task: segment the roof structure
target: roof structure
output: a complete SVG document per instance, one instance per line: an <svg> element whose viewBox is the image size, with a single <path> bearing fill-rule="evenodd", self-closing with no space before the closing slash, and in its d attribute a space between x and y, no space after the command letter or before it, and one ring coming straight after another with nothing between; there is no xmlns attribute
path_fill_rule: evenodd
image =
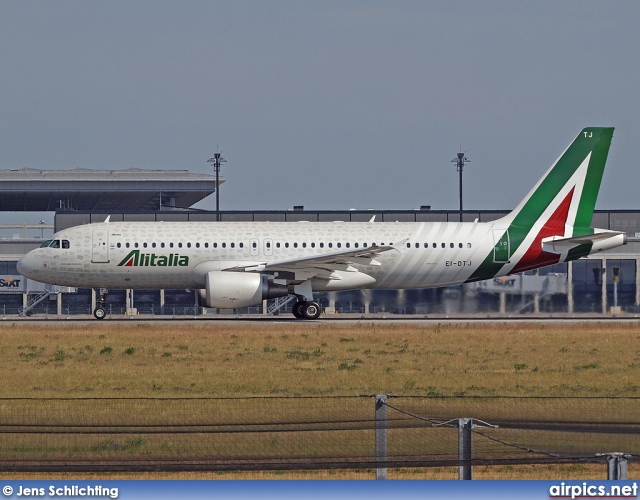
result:
<svg viewBox="0 0 640 500"><path fill-rule="evenodd" d="M209 195L215 192L215 175L190 173L186 170L157 170L133 168L120 170L95 170L80 168L61 170L43 170L27 168L8 170L0 170L0 211L45 211L68 210L93 211L124 211L157 210L163 207L188 208ZM225 179L220 178L218 182L223 183Z"/></svg>

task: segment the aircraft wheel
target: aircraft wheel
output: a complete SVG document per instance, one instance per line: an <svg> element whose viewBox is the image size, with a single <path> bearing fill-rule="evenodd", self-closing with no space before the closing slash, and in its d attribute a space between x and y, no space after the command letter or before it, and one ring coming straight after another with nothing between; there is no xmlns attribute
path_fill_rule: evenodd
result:
<svg viewBox="0 0 640 500"><path fill-rule="evenodd" d="M311 320L316 319L320 316L321 312L320 305L316 302L306 302L301 309L302 314L305 319L309 319Z"/></svg>
<svg viewBox="0 0 640 500"><path fill-rule="evenodd" d="M101 307L97 307L94 311L93 314L95 318L100 320L104 319L106 315L106 311L105 309Z"/></svg>
<svg viewBox="0 0 640 500"><path fill-rule="evenodd" d="M302 302L300 301L295 303L292 309L293 316L299 319L303 319L304 317L303 312L303 308L306 302Z"/></svg>

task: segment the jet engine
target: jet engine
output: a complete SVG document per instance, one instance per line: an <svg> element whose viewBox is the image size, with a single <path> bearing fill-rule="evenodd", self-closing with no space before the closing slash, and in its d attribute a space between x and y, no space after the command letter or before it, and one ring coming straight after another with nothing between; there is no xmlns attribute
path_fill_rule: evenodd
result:
<svg viewBox="0 0 640 500"><path fill-rule="evenodd" d="M287 286L276 284L268 281L267 277L259 274L240 272L211 271L205 274L205 288L199 290L199 305L204 307L223 308L241 308L260 304L265 299L287 296L289 292Z"/></svg>

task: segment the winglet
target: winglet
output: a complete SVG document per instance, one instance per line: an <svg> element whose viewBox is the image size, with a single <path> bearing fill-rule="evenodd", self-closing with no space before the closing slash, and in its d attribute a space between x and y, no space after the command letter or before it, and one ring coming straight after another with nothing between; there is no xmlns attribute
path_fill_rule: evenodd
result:
<svg viewBox="0 0 640 500"><path fill-rule="evenodd" d="M105 220L104 223L108 223L110 220L110 215L108 215Z"/></svg>

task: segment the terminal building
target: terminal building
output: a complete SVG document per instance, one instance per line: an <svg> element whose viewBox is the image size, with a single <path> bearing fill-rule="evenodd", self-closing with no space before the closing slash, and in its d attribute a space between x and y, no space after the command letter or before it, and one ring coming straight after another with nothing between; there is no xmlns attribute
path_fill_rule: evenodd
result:
<svg viewBox="0 0 640 500"><path fill-rule="evenodd" d="M55 213L53 225L5 225L0 228L22 229L11 237L0 239L0 312L4 317L17 314L58 315L90 314L95 304L95 292L89 289L75 289L55 287L31 281L17 274L16 262L26 252L39 246L51 232L78 225L104 221L108 215L111 221L215 221L217 213L190 208L196 203L215 192L217 186L213 175L191 173L185 170L166 171L134 169L107 171L76 169L57 171L21 169L0 171L0 212L30 211ZM636 314L640 309L640 210L596 210L591 226L626 232L630 238L627 245L587 258L498 279L450 287L419 290L360 290L317 294L319 301L327 313L448 315L453 314L507 315L542 313ZM282 299L271 300L262 306L233 311L205 310L197 305L196 292L187 290L110 290L107 302L108 314L192 315L226 313L276 314L290 309L291 304ZM431 210L429 206L416 210L378 210L312 211L296 207L292 210L270 211L220 211L220 221L260 221L307 222L332 221L365 222L374 217L378 223L409 222L460 221L459 211ZM509 211L484 211L464 210L463 221L491 222Z"/></svg>

